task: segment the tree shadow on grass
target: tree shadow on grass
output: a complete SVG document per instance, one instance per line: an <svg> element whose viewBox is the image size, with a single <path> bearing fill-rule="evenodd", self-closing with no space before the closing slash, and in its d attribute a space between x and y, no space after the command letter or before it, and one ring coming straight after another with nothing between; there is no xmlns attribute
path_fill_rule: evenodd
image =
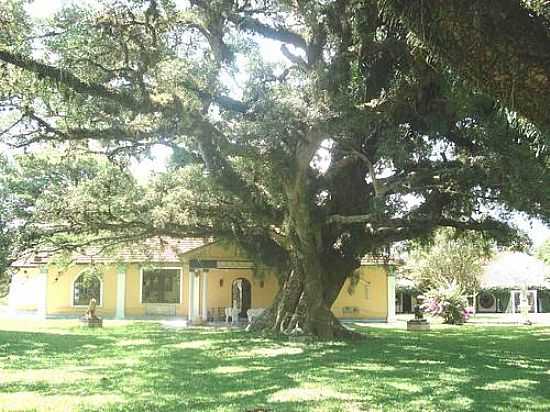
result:
<svg viewBox="0 0 550 412"><path fill-rule="evenodd" d="M2 368L17 369L24 369L41 367L44 363L45 358L58 357L70 357L73 359L77 359L85 355L87 346L91 345L101 347L109 343L111 338L80 335L70 333L64 334L55 334L43 332L0 331L0 357L2 360Z"/></svg>
<svg viewBox="0 0 550 412"><path fill-rule="evenodd" d="M339 371L344 375L355 367L364 366L370 376L366 381L374 383L364 393L366 397L377 399L377 403L399 410L403 404L414 410L424 408L440 410L550 410L549 357L545 345L536 338L542 330L534 329L478 328L458 327L424 334L416 334L404 331L373 331L369 334L382 339L372 340L370 346L356 346L327 360L334 365L333 376ZM351 364L344 359L355 359Z"/></svg>
<svg viewBox="0 0 550 412"><path fill-rule="evenodd" d="M275 411L375 409L400 410L550 410L549 361L545 342L538 339L549 329L456 328L415 335L402 331L369 329L367 341L358 343L326 342L307 345L267 339L240 331L225 331L206 329L167 330L148 323L96 331L75 330L66 335L38 333L0 332L0 357L5 355L4 343L19 359L12 369L42 367L60 375L66 373L68 378L48 381L32 375L14 376L0 387L0 393L35 393L37 397L96 395L120 399L108 405L83 405L78 409L89 410L130 411L172 410L241 411L262 408Z"/></svg>

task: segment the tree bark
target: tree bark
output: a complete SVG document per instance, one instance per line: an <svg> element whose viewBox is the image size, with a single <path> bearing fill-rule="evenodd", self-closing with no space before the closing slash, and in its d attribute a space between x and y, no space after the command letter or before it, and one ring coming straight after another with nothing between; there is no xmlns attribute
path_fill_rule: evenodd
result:
<svg viewBox="0 0 550 412"><path fill-rule="evenodd" d="M278 294L272 306L251 326L252 330L266 330L280 334L290 334L297 330L301 330L304 334L324 339L334 339L358 336L343 326L331 311L331 307L343 285L345 277L337 277L331 281L321 262L322 244L321 226L313 217L309 198L306 173L297 172L286 186L286 193L288 204L287 230L289 242L289 254L291 261L291 269Z"/></svg>
<svg viewBox="0 0 550 412"><path fill-rule="evenodd" d="M276 334L290 335L297 329L302 331L304 335L325 339L333 339L354 338L360 335L343 326L330 310L331 305L326 302L323 297L325 291L332 295L337 291L331 288L335 285L322 284L316 281L317 276L310 273L305 273L297 269L292 269L273 302L272 306L252 323L249 330L256 331L264 331ZM341 290L340 284L337 293Z"/></svg>
<svg viewBox="0 0 550 412"><path fill-rule="evenodd" d="M550 39L549 22L526 9L519 0L381 0L381 8L388 19L397 18L437 57L480 90L501 101L503 105L518 112L540 127L550 130L550 113L547 109L550 103Z"/></svg>

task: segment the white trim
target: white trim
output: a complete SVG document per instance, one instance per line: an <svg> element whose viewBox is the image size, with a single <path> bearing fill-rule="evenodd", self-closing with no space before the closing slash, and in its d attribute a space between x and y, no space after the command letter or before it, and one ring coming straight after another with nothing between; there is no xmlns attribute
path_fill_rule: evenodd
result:
<svg viewBox="0 0 550 412"><path fill-rule="evenodd" d="M202 319L203 321L207 321L208 314L207 309L208 311L207 304L207 291L208 283L207 279L208 277L206 272L203 272L202 275Z"/></svg>
<svg viewBox="0 0 550 412"><path fill-rule="evenodd" d="M116 274L116 298L115 319L125 319L126 288L126 266L117 267Z"/></svg>
<svg viewBox="0 0 550 412"><path fill-rule="evenodd" d="M200 277L201 271L193 273L195 274L192 276L193 286L193 300L192 317L192 321L196 322L200 320Z"/></svg>
<svg viewBox="0 0 550 412"><path fill-rule="evenodd" d="M533 312L528 312L531 313L539 313L538 310L538 293L537 295L538 290L536 289L527 289L527 295L533 295ZM520 303L521 301L521 289L513 289L509 291L511 295L510 297L512 313L516 314L522 312L516 312L516 307L514 298L514 294L518 293L520 296Z"/></svg>
<svg viewBox="0 0 550 412"><path fill-rule="evenodd" d="M151 302L143 303L143 273L144 269L150 270L167 269L174 270L178 270L180 274L180 292L178 296L180 301L176 303L168 303L177 305L179 304L183 304L182 282L183 276L183 271L181 267L169 267L161 266L145 267L141 266L140 269L140 281L139 286L140 284L139 290L140 288L139 300L140 304L169 304L166 302Z"/></svg>
<svg viewBox="0 0 550 412"><path fill-rule="evenodd" d="M192 319L193 309L193 289L194 285L193 280L195 272L191 270L189 270L188 299L188 320L190 321L194 320Z"/></svg>
<svg viewBox="0 0 550 412"><path fill-rule="evenodd" d="M140 271L139 288L139 303L142 304L143 304L142 298L143 292L143 267L140 267Z"/></svg>
<svg viewBox="0 0 550 412"><path fill-rule="evenodd" d="M189 272L189 291L188 314L188 318L190 322L198 322L202 317L200 307L200 285L201 271L194 270Z"/></svg>
<svg viewBox="0 0 550 412"><path fill-rule="evenodd" d="M396 285L396 281L395 274L386 271L387 285L387 311L386 322L390 322L395 321L396 317L396 306L395 301Z"/></svg>
<svg viewBox="0 0 550 412"><path fill-rule="evenodd" d="M180 270L180 303L178 304L183 304L184 300L183 299L183 289L184 275L184 271L182 270Z"/></svg>
<svg viewBox="0 0 550 412"><path fill-rule="evenodd" d="M75 305L74 302L74 285L76 281L87 269L84 269L77 273L77 274L73 279L70 290L70 299L71 307L80 308L86 308L89 306L87 305ZM96 275L92 275L96 277L97 277L100 282L100 303L95 307L102 308L103 306L104 301L103 290L103 281L102 277Z"/></svg>

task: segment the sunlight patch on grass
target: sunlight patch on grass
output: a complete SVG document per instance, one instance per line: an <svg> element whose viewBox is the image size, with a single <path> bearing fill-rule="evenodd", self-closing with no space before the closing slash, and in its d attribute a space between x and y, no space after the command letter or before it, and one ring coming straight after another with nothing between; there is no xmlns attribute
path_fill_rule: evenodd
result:
<svg viewBox="0 0 550 412"><path fill-rule="evenodd" d="M446 384L450 385L454 385L458 383L466 383L470 381L470 378L458 373L453 373L450 371L446 370L446 371L439 374L438 377L439 381Z"/></svg>
<svg viewBox="0 0 550 412"><path fill-rule="evenodd" d="M443 361L429 360L423 359L425 360L419 359L409 359L407 360L401 360L398 362L403 364L428 365L440 365L445 363Z"/></svg>
<svg viewBox="0 0 550 412"><path fill-rule="evenodd" d="M60 369L34 369L20 370L0 369L0 384L8 384L20 382L24 382L24 384L42 382L49 384L61 384L69 382L75 382L85 380L96 380L100 377L81 370L71 369Z"/></svg>
<svg viewBox="0 0 550 412"><path fill-rule="evenodd" d="M384 364L374 363L360 364L352 365L340 367L338 369L346 371L367 371L371 372L384 371L394 371L397 369L393 366Z"/></svg>
<svg viewBox="0 0 550 412"><path fill-rule="evenodd" d="M187 341L174 344L165 345L166 347L178 349L207 349L211 347L212 346L212 342L208 340L193 340L191 341Z"/></svg>
<svg viewBox="0 0 550 412"><path fill-rule="evenodd" d="M407 403L408 409L416 411L424 411L422 410L430 411L434 410L431 403L428 399L424 398L420 398L422 399L414 399L408 402Z"/></svg>
<svg viewBox="0 0 550 412"><path fill-rule="evenodd" d="M99 345L89 344L85 344L81 346L81 348L86 349L92 350L96 350L100 347Z"/></svg>
<svg viewBox="0 0 550 412"><path fill-rule="evenodd" d="M134 367L140 364L140 361L135 358L128 357L124 358L97 358L90 361L96 366L109 367L107 368L120 367Z"/></svg>
<svg viewBox="0 0 550 412"><path fill-rule="evenodd" d="M416 351L414 352L421 351L427 351L428 349L424 347L420 342L418 345L405 345L401 347L401 350L410 351Z"/></svg>
<svg viewBox="0 0 550 412"><path fill-rule="evenodd" d="M402 392L413 393L417 393L422 392L422 386L416 384L409 381L410 382L389 382L388 385L389 386L397 390Z"/></svg>
<svg viewBox="0 0 550 412"><path fill-rule="evenodd" d="M473 403L473 400L465 396L463 396L453 393L452 398L447 400L443 401L444 406L441 410L455 410L459 411L472 410L471 408Z"/></svg>
<svg viewBox="0 0 550 412"><path fill-rule="evenodd" d="M281 356L294 355L301 354L304 352L304 348L300 347L290 346L280 346L282 347L263 348L259 348L253 349L247 352L246 357L254 357L269 358Z"/></svg>
<svg viewBox="0 0 550 412"><path fill-rule="evenodd" d="M503 362L508 366L510 366L515 368L528 369L544 369L542 366L536 365L526 360L518 359L507 359Z"/></svg>
<svg viewBox="0 0 550 412"><path fill-rule="evenodd" d="M343 393L329 387L309 387L303 386L299 387L279 390L270 396L269 402L293 402L316 401L328 400L332 399L339 400L351 400L354 398L349 394Z"/></svg>
<svg viewBox="0 0 550 412"><path fill-rule="evenodd" d="M38 331L61 335L68 335L73 334L72 328L78 328L78 320L50 320L28 319L20 320L22 319L0 319L0 330L20 331L31 332Z"/></svg>
<svg viewBox="0 0 550 412"><path fill-rule="evenodd" d="M250 373L256 371L263 371L270 370L270 367L254 366L220 366L210 370L209 369L209 373L222 374L231 374Z"/></svg>
<svg viewBox="0 0 550 412"><path fill-rule="evenodd" d="M261 389L255 389L241 390L225 393L223 395L224 398L229 399L239 399L245 397L249 397L254 396L261 392L265 391L265 388Z"/></svg>
<svg viewBox="0 0 550 412"><path fill-rule="evenodd" d="M446 368L446 371L454 374L464 374L468 372L468 369L466 368L459 368L453 367L450 367Z"/></svg>
<svg viewBox="0 0 550 412"><path fill-rule="evenodd" d="M137 346L150 345L151 341L148 339L124 339L116 342L115 345L120 347Z"/></svg>
<svg viewBox="0 0 550 412"><path fill-rule="evenodd" d="M211 372L218 374L231 374L244 373L248 371L250 369L242 366L222 366L220 367L214 368Z"/></svg>
<svg viewBox="0 0 550 412"><path fill-rule="evenodd" d="M537 381L525 379L516 379L514 380L502 380L490 383L480 387L475 388L477 389L491 391L506 391L523 390L528 389L534 385L540 383Z"/></svg>
<svg viewBox="0 0 550 412"><path fill-rule="evenodd" d="M313 412L326 412L331 411L344 412L377 412L383 410L379 408L366 407L357 402L347 402L337 401L337 405L333 408L327 408L326 402L310 410Z"/></svg>
<svg viewBox="0 0 550 412"><path fill-rule="evenodd" d="M38 412L71 412L79 409L83 407L107 407L111 404L118 403L122 403L123 399L119 396L110 394L84 395L44 395L34 392L18 392L14 393L0 393L0 411L17 411L30 410Z"/></svg>

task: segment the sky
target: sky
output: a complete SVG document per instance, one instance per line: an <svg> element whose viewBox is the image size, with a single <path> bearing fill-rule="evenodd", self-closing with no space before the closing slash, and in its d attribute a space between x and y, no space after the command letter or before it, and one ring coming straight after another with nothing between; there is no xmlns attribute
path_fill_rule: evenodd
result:
<svg viewBox="0 0 550 412"><path fill-rule="evenodd" d="M140 162L134 163L132 170L133 174L141 181L147 180L151 173L158 173L163 171L170 156L170 150L163 146L157 145L151 150L151 159L146 159ZM530 219L518 213L513 219L513 223L521 229L528 233L535 246L540 245L545 239L550 239L550 227L535 219ZM50 16L60 9L64 5L69 4L77 0L35 0L26 6L30 15L37 18L42 18ZM277 43L272 41L264 40L259 41L262 55L266 60L273 61L284 61L284 58ZM78 4L94 4L95 0L78 0ZM177 1L185 2L185 0L175 0Z"/></svg>

